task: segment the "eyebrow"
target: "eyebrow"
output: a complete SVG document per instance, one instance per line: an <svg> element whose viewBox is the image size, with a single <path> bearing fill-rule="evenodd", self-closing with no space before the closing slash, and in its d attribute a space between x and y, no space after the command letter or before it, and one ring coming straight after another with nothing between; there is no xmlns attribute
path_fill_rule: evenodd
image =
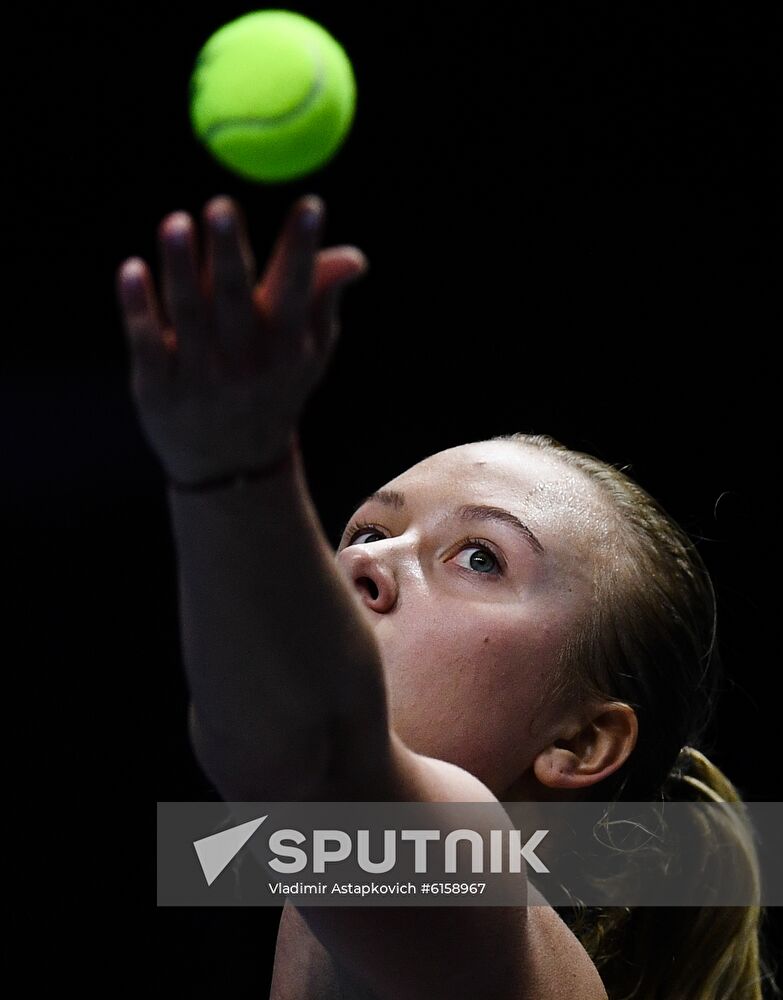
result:
<svg viewBox="0 0 783 1000"><path fill-rule="evenodd" d="M460 506L455 512L455 516L461 520L480 520L508 525L521 535L534 551L540 554L546 552L538 539L528 526L523 523L517 516L502 508L488 505L467 505ZM380 490L372 493L359 502L354 509L357 510L366 503L374 501L396 509L401 509L405 507L405 498L403 494L394 490Z"/></svg>

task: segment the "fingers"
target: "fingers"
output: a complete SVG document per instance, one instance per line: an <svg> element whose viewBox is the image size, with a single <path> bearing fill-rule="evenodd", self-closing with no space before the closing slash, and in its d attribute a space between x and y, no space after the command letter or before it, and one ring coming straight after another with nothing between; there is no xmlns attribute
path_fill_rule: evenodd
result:
<svg viewBox="0 0 783 1000"><path fill-rule="evenodd" d="M161 389L167 376L170 354L165 342L160 310L147 266L143 260L133 256L122 263L116 275L116 291L131 357L133 379L137 388L143 393Z"/></svg>
<svg viewBox="0 0 783 1000"><path fill-rule="evenodd" d="M195 230L190 216L184 212L176 212L164 219L158 230L163 295L168 316L176 332L176 358L177 372L186 380L195 380L204 373L204 367L208 352L209 320L207 307L201 290L199 264Z"/></svg>
<svg viewBox="0 0 783 1000"><path fill-rule="evenodd" d="M264 274L259 297L269 320L276 353L279 357L293 356L301 348L301 339L307 329L307 320L310 310L311 287L317 249L322 229L325 211L323 202L318 196L309 195L298 201L290 213L276 242Z"/></svg>
<svg viewBox="0 0 783 1000"><path fill-rule="evenodd" d="M117 275L117 291L139 381L161 388L172 373L190 383L205 377L215 348L219 348L224 365L241 373L247 361L285 360L297 356L303 346L303 338L311 331L319 351L336 338L339 291L368 268L366 258L357 247L343 246L317 252L324 219L324 204L317 195L302 197L292 208L278 237L260 286L255 288L256 264L242 211L229 196L214 197L204 208L206 263L201 271L194 221L185 211L166 216L158 228L162 291L170 327L166 326L148 267L139 257L126 260ZM263 321L259 327L259 308Z"/></svg>
<svg viewBox="0 0 783 1000"><path fill-rule="evenodd" d="M216 334L226 359L240 363L247 357L263 354L263 344L258 344L259 340L252 295L256 279L256 263L243 214L232 198L220 196L208 202L203 213L207 240L207 284L213 296Z"/></svg>

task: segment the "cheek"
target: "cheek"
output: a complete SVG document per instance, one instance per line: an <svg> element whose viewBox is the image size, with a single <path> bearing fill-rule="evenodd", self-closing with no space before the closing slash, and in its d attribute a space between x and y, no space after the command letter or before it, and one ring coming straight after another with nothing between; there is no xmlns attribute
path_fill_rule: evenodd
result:
<svg viewBox="0 0 783 1000"><path fill-rule="evenodd" d="M415 627L400 630L384 652L391 721L396 731L414 750L458 764L488 782L506 773L508 761L516 762L526 749L532 714L556 646L555 628L520 618L518 611L510 618L508 608L483 609L478 613L458 613L433 620L418 619Z"/></svg>
<svg viewBox="0 0 783 1000"><path fill-rule="evenodd" d="M516 761L527 751L534 714L549 667L548 659L550 647L539 631L531 632L517 627L482 631L471 641L466 640L456 662L457 670L455 679L456 693L462 712L462 730L465 740L465 758L469 763L469 769L489 784L488 777L505 771L506 761Z"/></svg>

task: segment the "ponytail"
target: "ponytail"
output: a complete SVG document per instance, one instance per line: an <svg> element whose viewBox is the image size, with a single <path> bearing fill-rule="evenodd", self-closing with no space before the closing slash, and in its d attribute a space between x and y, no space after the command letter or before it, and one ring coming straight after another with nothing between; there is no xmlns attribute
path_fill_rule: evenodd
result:
<svg viewBox="0 0 783 1000"><path fill-rule="evenodd" d="M766 912L759 904L743 907L633 907L578 908L570 913L561 913L594 962L602 978L610 1000L766 1000L782 996L774 983L773 970L760 952L761 929ZM682 749L662 790L665 801L740 803L743 799L724 773L701 752L688 745ZM706 810L701 834L705 843L705 854L727 856L727 847L731 849L731 864L743 863L758 900L760 892L759 862L754 842L754 831L743 809L716 817Z"/></svg>

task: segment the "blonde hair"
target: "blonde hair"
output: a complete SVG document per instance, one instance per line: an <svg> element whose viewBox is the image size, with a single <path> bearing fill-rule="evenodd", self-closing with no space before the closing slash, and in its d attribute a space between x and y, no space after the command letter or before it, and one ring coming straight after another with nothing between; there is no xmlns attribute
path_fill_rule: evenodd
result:
<svg viewBox="0 0 783 1000"><path fill-rule="evenodd" d="M591 787L587 797L597 801L685 801L742 802L739 791L706 755L707 730L719 692L720 664L716 636L716 600L710 576L694 543L657 502L619 468L583 452L572 450L548 435L517 433L489 439L514 442L546 453L587 477L613 528L598 554L593 602L562 649L544 699L619 700L633 707L639 722L638 742L626 762L608 778ZM561 913L594 961L611 1000L763 1000L763 984L775 998L781 995L760 947L764 908L754 905L745 907L580 907ZM743 813L731 826L732 841L759 897L759 864L751 824ZM715 845L721 830L706 824L699 834Z"/></svg>

